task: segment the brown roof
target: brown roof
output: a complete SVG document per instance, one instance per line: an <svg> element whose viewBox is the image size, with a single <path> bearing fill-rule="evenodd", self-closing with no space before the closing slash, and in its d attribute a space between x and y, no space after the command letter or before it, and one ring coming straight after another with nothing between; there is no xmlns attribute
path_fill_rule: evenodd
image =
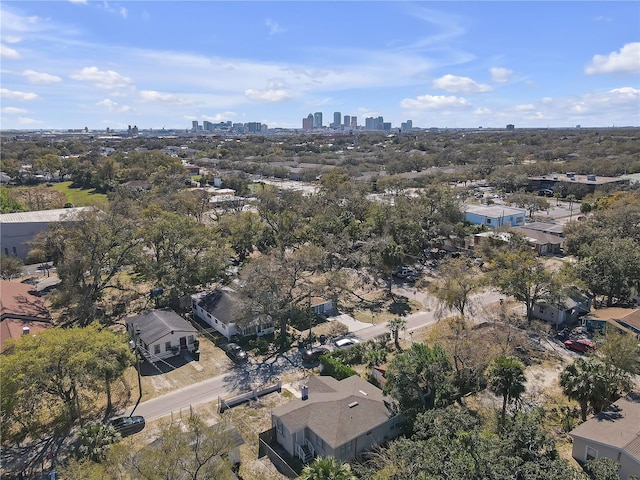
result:
<svg viewBox="0 0 640 480"><path fill-rule="evenodd" d="M631 393L622 398L601 413L596 415L570 432L571 437L578 437L610 446L625 451L640 461L640 393Z"/></svg>
<svg viewBox="0 0 640 480"><path fill-rule="evenodd" d="M331 377L312 377L307 381L309 400L295 399L287 404L274 408L272 414L280 419L290 432L297 432L307 427L323 439L330 447L334 449L382 424L394 416L381 390L355 374L339 382Z"/></svg>
<svg viewBox="0 0 640 480"><path fill-rule="evenodd" d="M23 333L23 327L28 327L31 334L35 333L51 326L52 319L42 299L36 295L31 285L8 281L0 280L0 351L5 350L5 342L12 338L19 338Z"/></svg>

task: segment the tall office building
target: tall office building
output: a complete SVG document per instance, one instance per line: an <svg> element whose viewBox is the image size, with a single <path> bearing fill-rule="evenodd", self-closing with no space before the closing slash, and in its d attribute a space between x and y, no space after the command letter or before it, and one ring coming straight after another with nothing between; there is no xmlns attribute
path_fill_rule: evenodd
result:
<svg viewBox="0 0 640 480"><path fill-rule="evenodd" d="M314 127L314 115L310 113L307 117L302 119L302 128L305 130L312 130Z"/></svg>
<svg viewBox="0 0 640 480"><path fill-rule="evenodd" d="M313 128L322 128L323 124L323 116L322 112L315 112L313 116Z"/></svg>
<svg viewBox="0 0 640 480"><path fill-rule="evenodd" d="M332 127L335 128L339 128L342 124L342 117L341 112L334 112L333 117L334 120L333 121Z"/></svg>
<svg viewBox="0 0 640 480"><path fill-rule="evenodd" d="M347 129L349 129L351 126L351 119L350 115L345 115L344 118L343 126Z"/></svg>
<svg viewBox="0 0 640 480"><path fill-rule="evenodd" d="M357 116L351 116L351 127L352 129L356 129L358 125L357 124Z"/></svg>
<svg viewBox="0 0 640 480"><path fill-rule="evenodd" d="M192 121L192 130L193 132L197 132L199 128L198 121L196 120L197 121Z"/></svg>

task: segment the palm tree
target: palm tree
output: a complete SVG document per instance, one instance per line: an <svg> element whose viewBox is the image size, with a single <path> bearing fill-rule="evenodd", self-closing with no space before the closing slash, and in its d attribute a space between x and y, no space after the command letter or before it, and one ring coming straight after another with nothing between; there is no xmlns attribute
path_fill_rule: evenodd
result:
<svg viewBox="0 0 640 480"><path fill-rule="evenodd" d="M499 356L488 367L486 373L490 389L496 394L502 396L503 402L501 416L501 424L504 426L506 411L508 404L519 399L525 390L526 378L524 374L525 367L516 357Z"/></svg>
<svg viewBox="0 0 640 480"><path fill-rule="evenodd" d="M350 465L339 461L332 457L317 457L309 464L305 466L299 478L301 480L356 480L356 477L352 474Z"/></svg>
<svg viewBox="0 0 640 480"><path fill-rule="evenodd" d="M387 322L387 326L389 330L393 336L395 345L398 350L402 349L401 348L399 342L399 330L406 330L406 326L407 322L406 320L398 317L392 319Z"/></svg>
<svg viewBox="0 0 640 480"><path fill-rule="evenodd" d="M560 385L565 395L571 400L576 400L580 404L582 421L586 421L589 405L596 414L608 407L612 400L622 393L630 388L629 375L614 366L609 366L595 359L578 358L571 364L566 366L560 376Z"/></svg>

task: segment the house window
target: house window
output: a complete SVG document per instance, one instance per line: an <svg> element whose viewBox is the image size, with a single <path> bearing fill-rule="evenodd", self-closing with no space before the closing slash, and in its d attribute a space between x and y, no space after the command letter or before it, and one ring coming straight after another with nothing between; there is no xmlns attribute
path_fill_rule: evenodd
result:
<svg viewBox="0 0 640 480"><path fill-rule="evenodd" d="M165 351L170 351L171 349L171 343L172 342L168 341L166 342L165 343Z"/></svg>
<svg viewBox="0 0 640 480"><path fill-rule="evenodd" d="M591 447L592 446L587 446L586 449L586 461L599 458L598 457L598 451Z"/></svg>
<svg viewBox="0 0 640 480"><path fill-rule="evenodd" d="M188 338L188 344L190 344L190 345L194 343L195 339L193 335L189 335Z"/></svg>
<svg viewBox="0 0 640 480"><path fill-rule="evenodd" d="M487 224L491 224L491 219L487 218L486 221Z"/></svg>
<svg viewBox="0 0 640 480"><path fill-rule="evenodd" d="M352 441L351 441L344 444L340 447L340 455L343 456L345 455L352 450Z"/></svg>
<svg viewBox="0 0 640 480"><path fill-rule="evenodd" d="M160 345L158 344L154 344L154 354L160 354Z"/></svg>

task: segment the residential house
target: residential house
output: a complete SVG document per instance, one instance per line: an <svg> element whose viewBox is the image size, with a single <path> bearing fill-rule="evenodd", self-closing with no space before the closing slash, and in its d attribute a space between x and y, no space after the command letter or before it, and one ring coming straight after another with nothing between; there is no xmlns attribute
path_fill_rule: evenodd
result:
<svg viewBox="0 0 640 480"><path fill-rule="evenodd" d="M275 440L289 455L299 457L305 464L317 456L328 456L344 461L350 461L360 454L388 441L400 435L402 418L395 410L393 405L380 389L357 375L339 381L331 377L315 376L309 378L302 389L302 398L293 400L272 410L272 428L276 430Z"/></svg>
<svg viewBox="0 0 640 480"><path fill-rule="evenodd" d="M637 336L640 340L640 308L633 309L618 307L609 307L605 308L599 308L589 313L589 315L583 319L583 325L589 329L594 330L600 330L604 328L608 325L616 328L625 333Z"/></svg>
<svg viewBox="0 0 640 480"><path fill-rule="evenodd" d="M467 205L464 209L464 219L471 223L485 225L490 228L499 228L505 226L515 227L524 225L526 216L526 209L516 208L499 205L483 206L485 205Z"/></svg>
<svg viewBox="0 0 640 480"><path fill-rule="evenodd" d="M310 297L310 306L313 313L320 316L326 315L330 315L337 312L336 308L335 303L333 299L327 299L320 297Z"/></svg>
<svg viewBox="0 0 640 480"><path fill-rule="evenodd" d="M533 247L538 255L553 254L561 254L564 239L557 235L547 233L533 229L528 229L526 226L513 228L510 230L524 237L529 244Z"/></svg>
<svg viewBox="0 0 640 480"><path fill-rule="evenodd" d="M575 287L570 289L566 296L562 300L551 302L541 301L534 304L532 310L533 317L556 325L569 324L577 322L579 318L589 313L592 303L593 297Z"/></svg>
<svg viewBox="0 0 640 480"><path fill-rule="evenodd" d="M640 474L640 393L631 393L620 399L605 410L578 426L569 433L573 440L572 455L577 461L584 463L592 459L604 457L609 458L620 463L619 476L622 480L629 480L631 476Z"/></svg>
<svg viewBox="0 0 640 480"><path fill-rule="evenodd" d="M275 329L271 317L257 314L246 308L246 304L235 291L227 288L218 288L211 292L203 292L192 296L192 314L212 327L222 335L228 339L235 335L245 336L250 335L262 336L274 333Z"/></svg>
<svg viewBox="0 0 640 480"><path fill-rule="evenodd" d="M53 326L52 318L42 298L37 295L32 285L4 280L0 280L0 353L6 349L6 342L10 339L16 339L23 335L34 334Z"/></svg>
<svg viewBox="0 0 640 480"><path fill-rule="evenodd" d="M181 354L187 351L192 352L196 350L198 344L196 340L198 331L194 326L171 309L153 309L133 317L127 318L125 321L128 332L135 340L140 351L149 361L153 362Z"/></svg>
<svg viewBox="0 0 640 480"><path fill-rule="evenodd" d="M563 224L550 223L546 222L530 222L526 223L520 228L529 230L533 230L548 234L553 235L560 237L565 237L563 232L564 228Z"/></svg>

